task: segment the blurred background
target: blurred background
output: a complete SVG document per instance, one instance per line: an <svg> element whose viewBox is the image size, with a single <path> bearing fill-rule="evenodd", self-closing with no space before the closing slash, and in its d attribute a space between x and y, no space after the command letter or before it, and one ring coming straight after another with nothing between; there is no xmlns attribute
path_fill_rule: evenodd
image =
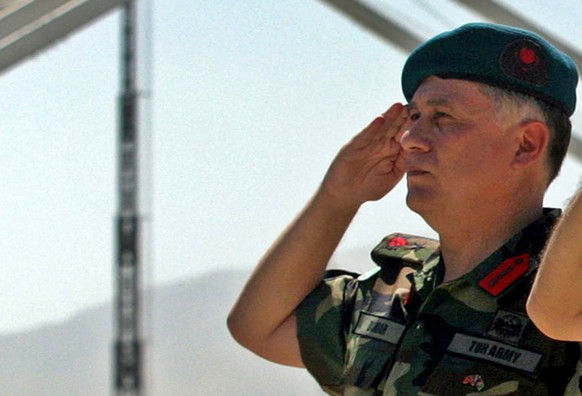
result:
<svg viewBox="0 0 582 396"><path fill-rule="evenodd" d="M225 329L225 316L257 260L313 193L338 149L394 101L404 101L399 82L406 51L396 34L392 43L340 4L360 5L422 40L466 22L495 20L465 1L443 0L310 1L142 0L149 12L138 21L140 88L145 86L141 159L140 201L145 235L142 273L144 362L143 395L321 395L316 384L304 371L270 364L235 345ZM0 395L103 395L112 393L116 270L116 218L118 214L118 138L120 123L119 101L122 90L122 6L115 6L32 55L5 69L0 76L0 306ZM401 184L389 197L363 207L336 253L332 265L365 271L373 266L368 253L383 236L394 231L436 236L404 203L405 188ZM582 53L582 3L575 0L552 2L495 0L478 2L502 7L577 51ZM574 150L567 158L561 174L547 192L546 206L563 207L578 188L582 163ZM15 9L34 0L0 1L0 21ZM572 119L577 140L582 138L582 120L578 111ZM0 64L7 43L0 39Z"/></svg>

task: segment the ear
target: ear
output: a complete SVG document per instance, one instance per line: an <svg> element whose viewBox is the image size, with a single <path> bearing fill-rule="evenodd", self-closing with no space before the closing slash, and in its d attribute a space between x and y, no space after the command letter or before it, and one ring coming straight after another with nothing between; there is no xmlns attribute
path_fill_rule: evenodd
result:
<svg viewBox="0 0 582 396"><path fill-rule="evenodd" d="M519 145L514 157L513 165L516 167L527 167L545 158L546 147L548 146L550 135L549 127L543 122L533 120L535 121L526 121L521 124L519 130L518 141Z"/></svg>

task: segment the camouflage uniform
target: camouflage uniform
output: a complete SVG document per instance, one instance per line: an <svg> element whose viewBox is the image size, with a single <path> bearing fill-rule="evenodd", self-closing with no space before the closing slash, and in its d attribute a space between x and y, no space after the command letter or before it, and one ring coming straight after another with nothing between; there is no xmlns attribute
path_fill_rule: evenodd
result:
<svg viewBox="0 0 582 396"><path fill-rule="evenodd" d="M306 299L297 310L299 339L304 364L328 394L360 396L367 395L579 395L580 348L578 344L551 340L538 331L525 313L525 304L537 265L537 258L560 210L548 210L543 217L526 228L469 273L451 282L442 283L444 270L436 241L402 234L393 234L384 239L371 254L379 268L360 276L342 271L330 271L325 279Z"/></svg>

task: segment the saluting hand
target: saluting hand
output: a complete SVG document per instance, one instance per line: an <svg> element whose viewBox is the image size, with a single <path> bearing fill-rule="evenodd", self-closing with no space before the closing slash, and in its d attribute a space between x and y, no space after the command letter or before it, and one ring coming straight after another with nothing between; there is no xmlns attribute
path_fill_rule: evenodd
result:
<svg viewBox="0 0 582 396"><path fill-rule="evenodd" d="M401 135L409 126L409 109L400 103L395 103L387 111L380 115L341 149L329 168L322 185L321 189L343 203L359 206L365 202L379 200L392 190L403 177L403 151L400 142Z"/></svg>

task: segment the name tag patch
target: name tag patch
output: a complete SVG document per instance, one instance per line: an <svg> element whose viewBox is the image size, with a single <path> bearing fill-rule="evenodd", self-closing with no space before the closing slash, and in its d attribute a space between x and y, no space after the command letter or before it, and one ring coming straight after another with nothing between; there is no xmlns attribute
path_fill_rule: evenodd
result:
<svg viewBox="0 0 582 396"><path fill-rule="evenodd" d="M448 351L462 355L476 358L492 362L531 373L534 372L541 360L542 354L529 351L503 343L477 337L457 333L448 347Z"/></svg>
<svg viewBox="0 0 582 396"><path fill-rule="evenodd" d="M393 344L397 344L405 330L405 326L401 324L382 317L365 312L361 312L354 332L359 335L387 342Z"/></svg>

